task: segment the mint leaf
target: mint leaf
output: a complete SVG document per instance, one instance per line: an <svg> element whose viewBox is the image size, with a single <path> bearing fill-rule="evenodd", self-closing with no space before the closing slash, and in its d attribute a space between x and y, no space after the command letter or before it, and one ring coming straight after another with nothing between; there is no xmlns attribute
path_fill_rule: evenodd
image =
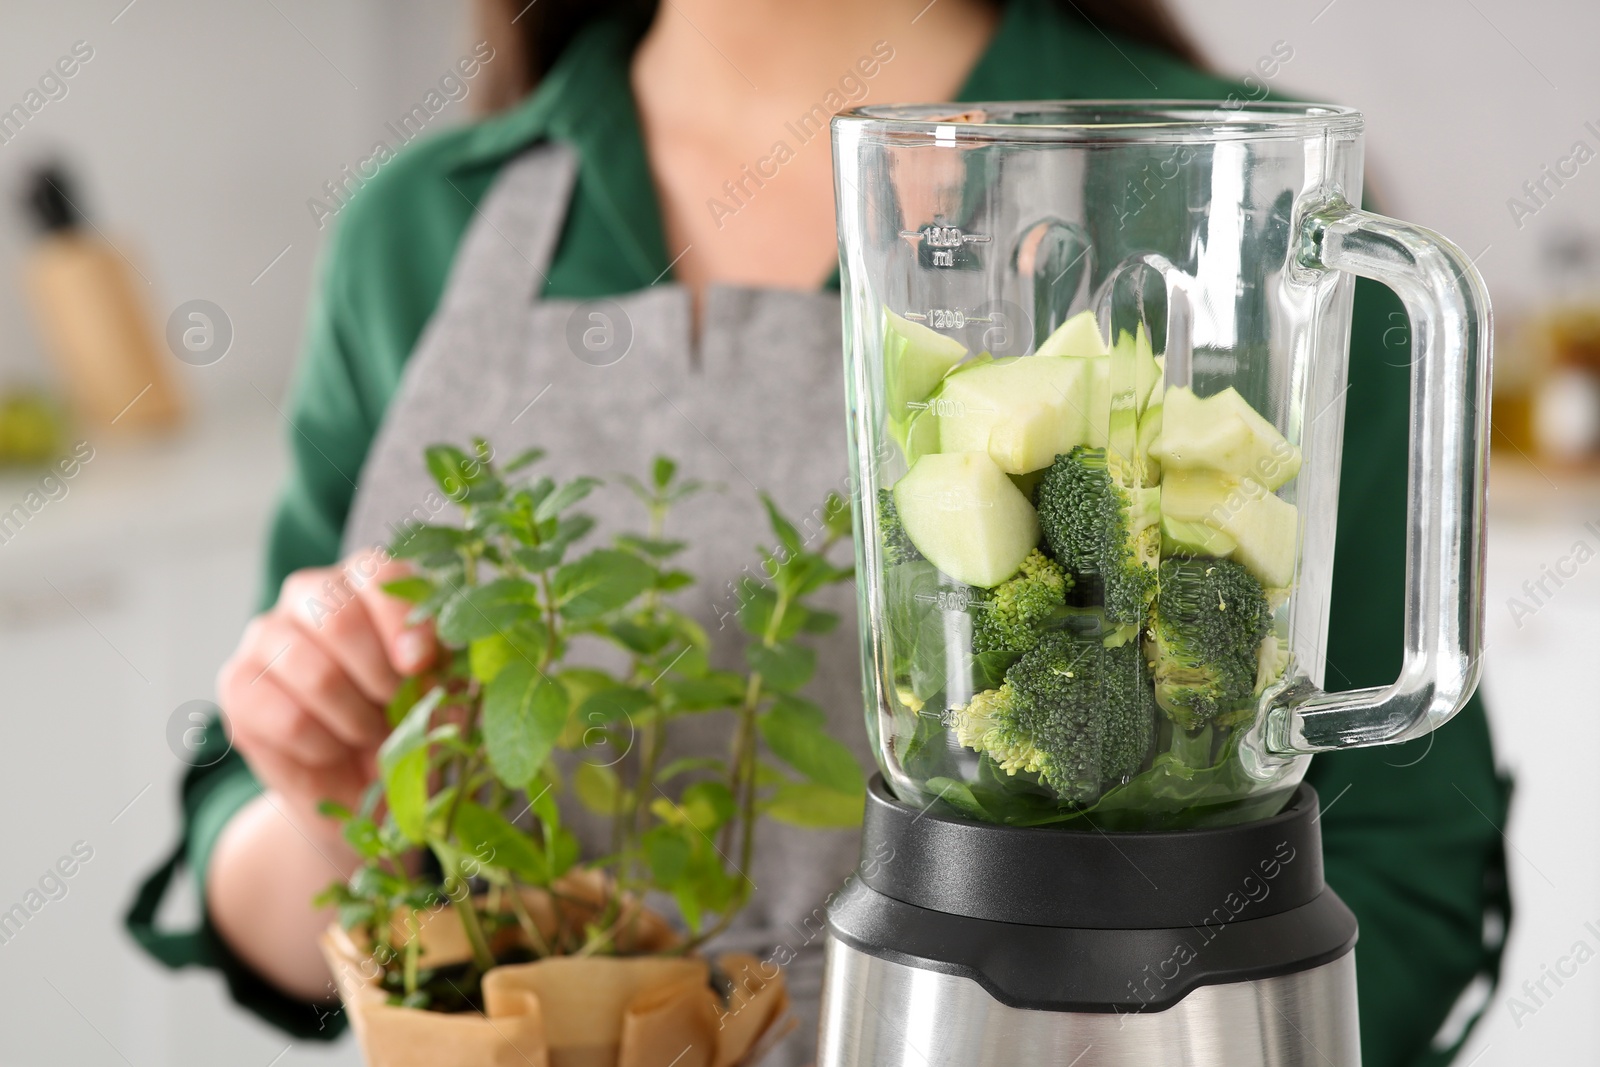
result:
<svg viewBox="0 0 1600 1067"><path fill-rule="evenodd" d="M865 777L849 748L829 734L826 721L821 721L803 703L789 704L781 701L759 719L758 727L768 747L775 756L815 783L849 796L862 796L865 791Z"/></svg>
<svg viewBox="0 0 1600 1067"><path fill-rule="evenodd" d="M591 619L623 606L650 588L655 578L655 571L649 564L631 553L613 549L599 549L561 567L555 574L554 591L562 616L575 621Z"/></svg>
<svg viewBox="0 0 1600 1067"><path fill-rule="evenodd" d="M506 869L529 881L542 884L545 880L548 867L543 851L530 837L499 814L472 801L463 801L456 812L454 830L461 846L482 864Z"/></svg>
<svg viewBox="0 0 1600 1067"><path fill-rule="evenodd" d="M541 676L533 665L523 660L515 660L506 664L485 688L482 722L483 741L491 768L502 783L514 789L525 789L544 764L566 724L569 703L567 694L560 684Z"/></svg>
<svg viewBox="0 0 1600 1067"><path fill-rule="evenodd" d="M522 579L500 578L485 585L466 588L446 602L437 619L438 638L449 644L459 646L489 635L507 631L520 621L539 616L538 590L535 585Z"/></svg>
<svg viewBox="0 0 1600 1067"><path fill-rule="evenodd" d="M792 692L807 684L815 671L816 652L808 646L789 644L779 644L774 646L752 645L746 647L745 658L750 668L761 674L764 685L780 692Z"/></svg>
<svg viewBox="0 0 1600 1067"><path fill-rule="evenodd" d="M865 801L861 795L847 795L814 783L794 783L780 786L764 806L765 814L778 821L803 828L849 828L860 825Z"/></svg>

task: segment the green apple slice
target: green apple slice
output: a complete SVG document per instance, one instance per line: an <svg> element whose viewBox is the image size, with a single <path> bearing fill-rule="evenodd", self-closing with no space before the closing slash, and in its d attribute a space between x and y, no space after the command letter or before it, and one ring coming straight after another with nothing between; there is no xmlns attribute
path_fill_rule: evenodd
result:
<svg viewBox="0 0 1600 1067"><path fill-rule="evenodd" d="M1161 506L1164 517L1209 526L1226 534L1237 543L1230 556L1246 566L1268 588L1288 587L1294 580L1298 530L1297 509L1253 480L1240 481L1212 471L1166 470L1161 485Z"/></svg>
<svg viewBox="0 0 1600 1067"><path fill-rule="evenodd" d="M990 589L1013 575L1039 540L1040 529L1034 507L986 452L926 454L893 487L894 504L905 532L917 549L944 574L967 585Z"/></svg>
<svg viewBox="0 0 1600 1067"><path fill-rule="evenodd" d="M1250 479L1273 491L1281 487L1299 473L1301 453L1231 387L1209 397L1199 398L1188 387L1175 387L1165 392L1162 433L1150 447L1150 454L1166 469L1215 471L1239 479Z"/></svg>
<svg viewBox="0 0 1600 1067"><path fill-rule="evenodd" d="M1056 456L1085 441L1085 389L1091 367L1090 361L1058 357L1027 356L995 360L951 373L929 403L929 413L938 416L940 452L988 452L1005 473L1023 474L1049 465Z"/></svg>
<svg viewBox="0 0 1600 1067"><path fill-rule="evenodd" d="M887 413L892 425L902 430L916 409L912 407L927 399L948 371L968 355L967 349L958 341L886 309L883 351Z"/></svg>
<svg viewBox="0 0 1600 1067"><path fill-rule="evenodd" d="M1080 358L1106 355L1108 351L1093 310L1085 310L1068 318L1039 345L1035 352L1035 356L1066 356Z"/></svg>
<svg viewBox="0 0 1600 1067"><path fill-rule="evenodd" d="M1161 526L1163 556L1196 556L1223 559L1231 557L1237 548L1237 542L1224 532L1201 523L1177 519L1168 514L1163 514Z"/></svg>

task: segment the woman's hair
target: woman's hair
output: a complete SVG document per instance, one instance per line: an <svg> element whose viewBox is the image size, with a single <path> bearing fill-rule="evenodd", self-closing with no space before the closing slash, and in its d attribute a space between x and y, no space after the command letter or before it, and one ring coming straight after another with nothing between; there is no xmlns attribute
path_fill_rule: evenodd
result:
<svg viewBox="0 0 1600 1067"><path fill-rule="evenodd" d="M485 110L494 110L511 105L545 74L573 37L586 24L604 18L625 18L643 28L654 14L658 0L536 0L477 0L480 32L504 62L492 63L493 79L478 99ZM1199 67L1205 65L1198 49L1164 0L1054 0L1065 13L1085 19L1094 26L1154 46Z"/></svg>

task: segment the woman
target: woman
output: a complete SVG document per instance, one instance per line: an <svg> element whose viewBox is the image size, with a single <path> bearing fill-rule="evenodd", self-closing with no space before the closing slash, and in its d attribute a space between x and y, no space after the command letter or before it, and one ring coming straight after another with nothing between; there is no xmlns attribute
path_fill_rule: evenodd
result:
<svg viewBox="0 0 1600 1067"><path fill-rule="evenodd" d="M677 1L662 3L488 3L492 78L534 93L488 121L417 144L372 179L339 218L293 399L295 471L272 528L266 610L252 622L218 681L238 752L185 782L186 843L141 897L145 919L180 861L196 874L206 903L203 929L179 942L136 922L136 932L167 962L220 967L241 1002L302 1035L337 1030L315 1007L330 991L313 936L328 920L305 902L353 859L314 805L325 796L349 801L372 777L384 701L399 679L435 655L431 634L404 626L404 608L376 591L392 564L326 620L310 607L350 573L335 562L386 538L385 527L411 510L420 444L492 430L528 435L585 470L635 469L654 450L678 454L695 472L737 486L688 522L712 591L735 573L756 530L742 480L772 488L787 507L805 507L843 480L836 297L826 290L837 260L827 139L793 123L824 101L1145 97L1221 99L1248 91L1197 71L1195 52L1158 0L949 0ZM1358 962L1366 1064L1445 1063L1462 1030L1435 1038L1462 989L1497 966L1498 944L1484 945L1484 916L1502 905L1504 789L1494 773L1484 712L1479 701L1418 746L1318 757L1309 776L1324 798L1327 876L1363 924ZM1408 385L1403 351L1385 352L1400 310L1392 294L1362 282L1353 344L1329 684L1351 687L1387 683L1399 668ZM850 838L808 843L767 828L748 941L809 914L854 864ZM816 695L866 759L853 636L841 634ZM734 184L782 138L792 150L774 180ZM798 965L790 980L803 1000L815 980ZM599 349L576 339L600 325Z"/></svg>

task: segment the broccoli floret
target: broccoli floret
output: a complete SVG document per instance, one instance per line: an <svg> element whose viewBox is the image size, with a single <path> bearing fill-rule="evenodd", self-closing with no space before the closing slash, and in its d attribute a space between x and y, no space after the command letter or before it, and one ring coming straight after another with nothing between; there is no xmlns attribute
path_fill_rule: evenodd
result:
<svg viewBox="0 0 1600 1067"><path fill-rule="evenodd" d="M1066 591L1072 586L1072 579L1061 566L1035 548L1025 558L1017 574L996 587L975 613L972 644L974 653L999 652L1025 652L1036 644L1048 625L1064 612Z"/></svg>
<svg viewBox="0 0 1600 1067"><path fill-rule="evenodd" d="M1104 609L1108 617L1119 623L1142 624L1146 609L1156 588L1156 565L1159 555L1159 488L1140 485L1141 474L1105 449L1077 446L1068 454L1057 456L1036 488L1036 504L1041 527L1052 554L1074 574L1099 576L1104 588Z"/></svg>
<svg viewBox="0 0 1600 1067"><path fill-rule="evenodd" d="M906 533L898 515L892 492L889 488L881 488L878 492L878 524L884 565L889 566L917 561L924 558Z"/></svg>
<svg viewBox="0 0 1600 1067"><path fill-rule="evenodd" d="M1254 708L1262 643L1272 628L1272 611L1262 587L1246 567L1232 560L1175 557L1162 561L1147 651L1151 660L1157 702L1175 724L1190 731L1207 725L1230 726L1248 719Z"/></svg>
<svg viewBox="0 0 1600 1067"><path fill-rule="evenodd" d="M1097 799L1103 787L1119 782L1138 771L1152 740L1156 709L1142 653L1135 642L1108 648L1101 640L1070 631L1047 633L1007 671L1001 686L978 694L966 705L951 709L952 726L959 743L988 755L1004 772L1033 772L1063 799L1085 804Z"/></svg>

